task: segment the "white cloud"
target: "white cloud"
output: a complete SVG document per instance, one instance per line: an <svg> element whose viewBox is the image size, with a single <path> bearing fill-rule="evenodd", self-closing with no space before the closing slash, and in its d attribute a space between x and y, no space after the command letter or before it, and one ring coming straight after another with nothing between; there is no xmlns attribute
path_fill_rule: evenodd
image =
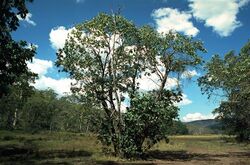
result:
<svg viewBox="0 0 250 165"><path fill-rule="evenodd" d="M71 88L71 84L73 81L72 79L66 78L62 78L57 80L50 77L42 76L37 80L35 81L34 86L35 88L40 90L44 90L48 88L50 88L54 90L59 96L62 96L66 94L70 94L71 93L70 88Z"/></svg>
<svg viewBox="0 0 250 165"><path fill-rule="evenodd" d="M193 102L189 99L188 98L186 94L182 94L182 101L178 102L179 103L174 103L174 105L179 107L182 106L188 105L192 103Z"/></svg>
<svg viewBox="0 0 250 165"><path fill-rule="evenodd" d="M189 6L190 7L194 17L197 19L205 22L205 26L210 27L212 27L214 31L223 37L229 36L234 30L242 25L240 21L237 20L237 15L241 7L247 4L250 0L206 0L206 2L203 1L205 0L189 0L190 3Z"/></svg>
<svg viewBox="0 0 250 165"><path fill-rule="evenodd" d="M196 36L199 32L199 31L193 24L190 20L192 17L193 16L189 13L184 11L180 11L176 9L168 8L160 8L158 9L153 11L152 16L156 22L157 27L157 31L160 33L167 33L172 30L175 31L184 33L186 35Z"/></svg>
<svg viewBox="0 0 250 165"><path fill-rule="evenodd" d="M32 62L28 62L27 67L33 72L38 74L39 76L37 80L36 79L34 84L32 84L36 89L43 90L50 88L54 90L59 96L62 96L66 94L70 94L71 83L75 82L74 80L67 78L56 79L46 76L46 75L48 72L48 70L53 68L53 62L49 60L45 60L34 58Z"/></svg>
<svg viewBox="0 0 250 165"><path fill-rule="evenodd" d="M200 74L196 72L198 71L194 70L186 70L188 71L184 71L181 75L181 78L185 79L186 78L191 78L195 76L199 76Z"/></svg>
<svg viewBox="0 0 250 165"><path fill-rule="evenodd" d="M63 48L65 44L65 42L69 33L71 32L73 28L67 29L63 26L58 26L60 27L54 28L52 29L49 35L50 38L49 39L51 43L52 48L54 48L56 50Z"/></svg>
<svg viewBox="0 0 250 165"><path fill-rule="evenodd" d="M137 80L137 83L139 83L140 90L145 91L150 91L155 89L159 89L160 83L160 81L157 75L155 74L151 74L150 76L146 76L143 74L141 78ZM170 78L172 77L168 78L166 84L165 88L168 89L170 89L176 87L178 85L178 81L177 78Z"/></svg>
<svg viewBox="0 0 250 165"><path fill-rule="evenodd" d="M158 77L155 75L147 76L144 75L139 79L137 81L138 84L139 82L139 86L141 90L146 91L151 91L151 90L159 88L158 81Z"/></svg>
<svg viewBox="0 0 250 165"><path fill-rule="evenodd" d="M198 120L199 120L214 119L215 117L215 116L211 114L207 115L204 115L198 112L194 113L188 113L187 115L183 117L183 121L186 122L188 122Z"/></svg>
<svg viewBox="0 0 250 165"><path fill-rule="evenodd" d="M31 13L27 13L26 17L24 19L19 15L17 15L17 18L21 21L27 22L27 23L32 25L35 26L36 26L36 24L32 19L31 21L32 14Z"/></svg>
<svg viewBox="0 0 250 165"><path fill-rule="evenodd" d="M32 62L28 62L27 67L28 65L28 67L32 72L36 73L40 76L42 76L46 74L48 70L49 69L53 67L53 62L49 60L43 60L35 58L33 58Z"/></svg>

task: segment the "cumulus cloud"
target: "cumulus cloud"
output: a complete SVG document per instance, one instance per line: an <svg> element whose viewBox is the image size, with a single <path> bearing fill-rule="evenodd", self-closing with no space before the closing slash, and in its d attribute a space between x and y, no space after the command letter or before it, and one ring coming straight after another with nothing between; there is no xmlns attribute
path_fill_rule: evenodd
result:
<svg viewBox="0 0 250 165"><path fill-rule="evenodd" d="M27 67L28 65L28 67L32 72L36 73L40 76L45 75L48 71L49 69L53 67L53 62L49 60L43 60L35 58L33 58L32 62L28 62Z"/></svg>
<svg viewBox="0 0 250 165"><path fill-rule="evenodd" d="M242 25L240 21L237 20L237 15L241 7L242 7L247 4L250 0L206 0L206 2L203 1L205 0L189 0L190 3L189 6L190 7L194 17L197 19L205 22L205 26L210 27L212 27L214 31L223 37L229 36L234 30Z"/></svg>
<svg viewBox="0 0 250 165"><path fill-rule="evenodd" d="M195 76L199 76L200 74L196 72L198 71L194 70L186 70L188 71L184 71L181 75L182 80L183 79L187 78L191 78Z"/></svg>
<svg viewBox="0 0 250 165"><path fill-rule="evenodd" d="M73 30L73 28L67 29L63 26L58 26L60 27L53 28L51 31L49 35L49 39L51 43L52 48L54 48L56 50L63 48L65 44L65 42L69 33Z"/></svg>
<svg viewBox="0 0 250 165"><path fill-rule="evenodd" d="M34 84L32 84L36 89L43 90L50 88L54 90L59 96L62 96L66 94L70 94L71 83L76 82L73 80L68 78L64 78L56 79L46 76L49 70L53 68L53 62L49 60L45 60L34 58L32 62L28 62L27 67L33 72L38 74L39 76L37 80L36 79Z"/></svg>
<svg viewBox="0 0 250 165"><path fill-rule="evenodd" d="M174 103L174 105L179 107L191 104L192 102L188 97L186 94L182 94L182 101L178 102L179 103Z"/></svg>
<svg viewBox="0 0 250 165"><path fill-rule="evenodd" d="M188 113L185 117L184 115L183 120L184 122L188 122L198 120L199 120L214 119L215 117L216 116L211 114L207 115L204 115L198 112L194 113Z"/></svg>
<svg viewBox="0 0 250 165"><path fill-rule="evenodd" d="M150 91L155 89L159 89L160 83L159 77L155 74L151 74L150 76L146 75L143 74L141 78L137 80L137 83L139 83L139 86L140 90L145 91ZM170 76L167 80L165 89L170 89L175 87L178 85L178 81L177 78L172 78Z"/></svg>
<svg viewBox="0 0 250 165"><path fill-rule="evenodd" d="M34 86L35 88L40 90L44 90L48 88L50 88L54 90L59 96L62 96L66 94L70 94L71 82L72 84L73 80L68 78L54 79L50 77L45 76L41 76L37 81L36 79Z"/></svg>
<svg viewBox="0 0 250 165"><path fill-rule="evenodd" d="M32 19L31 21L32 15L31 13L27 13L26 17L24 19L19 15L17 15L17 18L21 21L23 21L34 26L36 26L36 24Z"/></svg>
<svg viewBox="0 0 250 165"><path fill-rule="evenodd" d="M160 33L167 33L172 30L175 31L184 33L185 35L196 36L199 32L199 31L193 24L190 20L192 17L192 15L188 12L182 11L176 10L178 9L166 8L160 8L158 9L153 11L152 16L153 18L156 22L157 27L157 31Z"/></svg>

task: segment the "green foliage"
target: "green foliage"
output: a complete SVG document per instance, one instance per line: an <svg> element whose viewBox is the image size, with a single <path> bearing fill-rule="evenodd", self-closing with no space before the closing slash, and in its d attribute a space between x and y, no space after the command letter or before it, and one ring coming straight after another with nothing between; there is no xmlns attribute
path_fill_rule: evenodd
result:
<svg viewBox="0 0 250 165"><path fill-rule="evenodd" d="M222 134L225 132L222 129L222 124L220 120L214 119L206 119L208 120L203 120L193 121L186 123L185 123L188 129L189 134L193 135L197 135L212 134Z"/></svg>
<svg viewBox="0 0 250 165"><path fill-rule="evenodd" d="M23 115L25 123L24 127L26 130L35 131L47 130L54 131L59 131L82 132L97 132L100 127L100 121L97 120L103 115L101 111L94 107L89 107L88 104L81 103L80 105L73 96L68 96L60 98L55 93L52 89L43 91L36 91L28 100L25 104L23 110Z"/></svg>
<svg viewBox="0 0 250 165"><path fill-rule="evenodd" d="M96 107L92 107L86 103L79 103L75 97L71 96L67 96L59 98L55 92L50 89L42 91L35 90L31 88L24 90L26 86L17 88L17 86L14 87L8 95L4 96L0 99L0 108L1 112L0 121L0 128L5 129L18 129L32 132L36 132L45 130L56 131L83 132L91 132L96 133L99 131L103 114L103 111Z"/></svg>
<svg viewBox="0 0 250 165"><path fill-rule="evenodd" d="M124 114L125 130L121 133L125 135L122 138L122 149L125 157L138 156L140 157L142 153L143 153L148 149L161 140L164 139L167 141L167 135L169 128L172 124L174 118L178 117L178 108L171 105L171 100L164 100L156 102L157 99L155 93L145 93L147 94L138 95L132 100L134 105L133 107L129 108L128 112ZM167 91L171 96L170 91Z"/></svg>
<svg viewBox="0 0 250 165"><path fill-rule="evenodd" d="M14 31L18 28L19 24L19 19L18 21L17 15L20 15L21 18L25 18L28 11L26 7L26 1L31 2L34 0L4 0L0 2L1 8L1 36L6 36L6 38L9 34L9 32Z"/></svg>
<svg viewBox="0 0 250 165"><path fill-rule="evenodd" d="M240 51L239 55L237 55L232 51L225 55L223 59L216 55L208 62L206 66L207 70L207 74L199 79L199 84L203 92L208 94L209 97L216 92L222 94L223 99L227 101L222 101L219 107L215 109L214 113L218 114L218 118L221 119L225 129L231 134L237 135L237 139L241 141L246 140L250 140L250 124L249 120L250 116L250 72L250 41Z"/></svg>
<svg viewBox="0 0 250 165"><path fill-rule="evenodd" d="M250 93L246 94L237 96L237 100L235 103L235 98L233 99L229 98L227 102L221 102L220 107L216 108L214 112L219 114L218 118L222 121L223 125L223 129L225 129L228 134L232 135L236 135L236 139L241 142L244 141L250 141L250 120L249 122L250 114ZM232 103L231 99L232 100L234 101Z"/></svg>
<svg viewBox="0 0 250 165"><path fill-rule="evenodd" d="M173 125L168 132L170 135L185 135L189 134L189 131L187 127L184 123L179 120L175 121L173 121Z"/></svg>
<svg viewBox="0 0 250 165"><path fill-rule="evenodd" d="M4 0L0 2L0 14L1 12L0 19L0 58L0 99L3 95L8 94L11 85L16 84L20 75L29 75L29 71L27 67L27 61L32 60L32 58L35 54L35 47L28 48L28 44L24 41L17 42L13 40L11 36L11 32L16 30L19 25L19 21L16 15L20 15L21 18L25 18L28 11L25 4L26 0ZM28 0L27 1L32 2L32 0Z"/></svg>
<svg viewBox="0 0 250 165"><path fill-rule="evenodd" d="M19 76L16 80L16 83L12 85L9 89L9 93L0 98L0 111L1 115L0 120L0 128L12 129L16 129L20 127L21 125L21 115L23 106L27 100L27 99L33 92L33 87L29 85L31 84L29 83L33 82L36 77L36 75L30 72L26 73L28 74L23 74Z"/></svg>
<svg viewBox="0 0 250 165"><path fill-rule="evenodd" d="M58 99L57 103L57 107L61 108L60 109L55 119L56 125L56 129L61 131L80 132L89 132L96 133L99 131L103 114L103 111L96 107L94 107L85 102L81 103L78 102L74 96L68 96Z"/></svg>
<svg viewBox="0 0 250 165"><path fill-rule="evenodd" d="M29 98L25 105L24 106L25 128L28 130L36 131L41 130L52 130L53 126L53 119L58 110L58 107L56 107L56 95L53 90L48 90L46 91L39 91L35 92L33 96Z"/></svg>
<svg viewBox="0 0 250 165"><path fill-rule="evenodd" d="M148 141L147 149L160 140L166 138L166 130L171 126L173 118L176 118L178 108L174 107L173 103L181 100L181 89L178 85L174 91L166 90L167 80L170 76L178 78L180 74L190 67L194 67L202 63L201 59L196 52L201 51L205 51L200 41L193 41L193 39L176 33L171 33L163 35L156 32L152 27L146 26L139 28L132 23L119 15L110 15L102 13L90 20L75 26L75 27L69 35L64 48L58 51L57 56L57 65L64 71L69 72L71 77L77 81L72 87L72 90L76 96L86 98L96 106L101 107L105 113L101 126L102 128L99 133L101 142L106 145L112 145L116 155L130 157L142 155L144 142ZM155 74L159 88L152 91L141 91L139 81L144 76L149 76ZM122 104L125 99L125 95L130 102L130 106L122 110Z"/></svg>

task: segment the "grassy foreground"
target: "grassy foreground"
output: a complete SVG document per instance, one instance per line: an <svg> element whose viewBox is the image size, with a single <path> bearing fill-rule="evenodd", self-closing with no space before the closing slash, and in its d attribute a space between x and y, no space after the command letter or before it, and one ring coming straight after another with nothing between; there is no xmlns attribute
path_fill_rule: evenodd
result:
<svg viewBox="0 0 250 165"><path fill-rule="evenodd" d="M211 164L215 165L224 164L237 165L239 164L246 165L250 164L250 145L233 143L233 140L227 137L228 142L222 141L222 136L216 135L192 136L176 136L170 137L170 141L168 144L164 142L159 143L147 153L147 160L130 161L121 159L106 155L101 152L101 144L97 141L96 137L92 135L58 132L49 133L47 132L36 134L31 134L19 132L0 131L0 164L44 164L125 164L135 164L142 165L146 164L150 165L157 164L181 164L185 165L194 164Z"/></svg>

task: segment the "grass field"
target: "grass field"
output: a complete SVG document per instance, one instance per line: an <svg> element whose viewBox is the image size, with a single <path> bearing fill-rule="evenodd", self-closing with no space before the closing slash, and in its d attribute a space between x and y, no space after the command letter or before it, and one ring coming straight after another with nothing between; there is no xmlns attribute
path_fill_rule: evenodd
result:
<svg viewBox="0 0 250 165"><path fill-rule="evenodd" d="M91 135L69 133L57 132L50 133L46 132L37 134L30 134L19 132L0 131L0 164L29 164L90 164L135 164L140 165L167 164L186 165L195 164L199 165L211 164L215 165L219 164L238 165L250 165L250 144L238 144L228 137L226 138L227 142L218 135L188 136L176 136L170 137L170 143L161 142L154 146L147 154L147 160L141 160L133 161L125 160L106 155L101 152L101 144L96 140L95 136Z"/></svg>

